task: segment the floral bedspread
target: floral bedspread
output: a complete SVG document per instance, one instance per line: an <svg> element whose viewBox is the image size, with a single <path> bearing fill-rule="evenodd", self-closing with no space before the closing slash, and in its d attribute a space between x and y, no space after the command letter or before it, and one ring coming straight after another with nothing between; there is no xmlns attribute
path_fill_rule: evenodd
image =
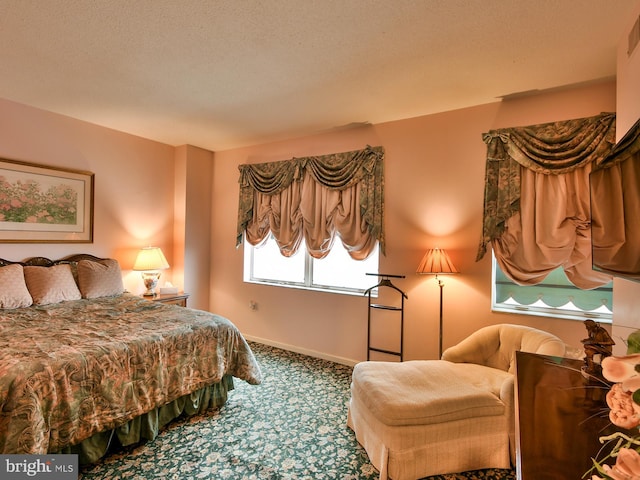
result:
<svg viewBox="0 0 640 480"><path fill-rule="evenodd" d="M129 294L122 296L64 302L43 306L0 311L0 453L44 454L81 441L100 431L111 429L155 408L221 380L226 373L255 385L261 383L261 372L251 350L239 331L230 321L212 313L149 301Z"/></svg>

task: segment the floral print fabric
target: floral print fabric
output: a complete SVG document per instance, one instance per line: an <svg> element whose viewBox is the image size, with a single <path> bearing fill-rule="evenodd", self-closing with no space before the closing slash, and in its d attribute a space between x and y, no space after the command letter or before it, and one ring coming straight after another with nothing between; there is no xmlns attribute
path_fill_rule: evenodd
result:
<svg viewBox="0 0 640 480"><path fill-rule="evenodd" d="M246 341L230 321L212 313L149 301L130 294L120 296L62 302L55 304L0 311L0 453L42 454L75 444L100 431L111 429L153 409L206 386L219 382L226 373L255 385L261 382L261 371Z"/></svg>

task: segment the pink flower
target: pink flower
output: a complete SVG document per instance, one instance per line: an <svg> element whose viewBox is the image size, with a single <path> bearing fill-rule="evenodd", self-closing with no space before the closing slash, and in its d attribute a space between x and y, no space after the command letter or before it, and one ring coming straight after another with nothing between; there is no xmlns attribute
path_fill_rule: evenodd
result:
<svg viewBox="0 0 640 480"><path fill-rule="evenodd" d="M618 357L607 357L602 361L603 375L607 380L620 383L625 391L634 392L640 388L640 375L637 369L640 369L640 354Z"/></svg>
<svg viewBox="0 0 640 480"><path fill-rule="evenodd" d="M626 429L630 429L640 425L640 417L638 407L632 400L632 393L624 389L622 384L616 383L611 388L606 397L607 404L610 408L609 418L613 424Z"/></svg>
<svg viewBox="0 0 640 480"><path fill-rule="evenodd" d="M616 464L614 470L618 469L629 476L629 478L640 479L640 455L635 449L621 448L618 454Z"/></svg>
<svg viewBox="0 0 640 480"><path fill-rule="evenodd" d="M601 363L603 375L607 380L614 382L622 382L634 376L637 376L636 365L640 365L640 354L636 354L619 357L614 357L612 356L604 358Z"/></svg>
<svg viewBox="0 0 640 480"><path fill-rule="evenodd" d="M617 455L616 463L612 468L607 465L603 465L603 469L608 477L614 480L640 480L640 455L636 450L625 448L620 448Z"/></svg>

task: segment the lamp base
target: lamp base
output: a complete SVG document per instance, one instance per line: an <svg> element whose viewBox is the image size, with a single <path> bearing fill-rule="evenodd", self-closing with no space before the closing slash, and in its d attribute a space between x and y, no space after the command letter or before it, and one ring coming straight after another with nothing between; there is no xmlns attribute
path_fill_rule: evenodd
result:
<svg viewBox="0 0 640 480"><path fill-rule="evenodd" d="M143 294L143 296L156 296L157 294L155 290L158 284L160 276L160 272L143 272L142 276L144 284L147 290Z"/></svg>

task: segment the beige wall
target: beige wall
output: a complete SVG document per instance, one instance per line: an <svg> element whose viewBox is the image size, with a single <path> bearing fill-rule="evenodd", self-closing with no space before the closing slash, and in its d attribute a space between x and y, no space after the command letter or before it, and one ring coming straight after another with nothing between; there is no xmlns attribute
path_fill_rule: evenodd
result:
<svg viewBox="0 0 640 480"><path fill-rule="evenodd" d="M176 147L175 184L174 249L177 271L173 275L177 285L183 285L185 291L189 293L188 305L193 308L207 310L209 306L210 257L211 179L213 155L210 151L191 146Z"/></svg>
<svg viewBox="0 0 640 480"><path fill-rule="evenodd" d="M568 343L578 347L586 332L581 322L490 312L491 263L489 255L476 264L475 257L481 230L485 160L485 147L480 135L490 129L539 123L595 115L605 111L615 111L615 83L607 82L568 90L562 90L456 111L264 145L214 153L210 309L231 318L247 336L348 361L366 359L367 298L248 284L242 282L242 249L235 249L238 164L271 161L359 149L368 144L386 148L385 179L387 256L381 258L379 271L407 276L395 284L408 293L405 316L405 350L407 359L436 358L438 349L438 288L433 278L416 275L415 270L426 249L437 246L447 249L461 274L444 278L444 347L454 344L481 326L502 322L528 324L554 332ZM255 312L248 307L253 300L259 305Z"/></svg>
<svg viewBox="0 0 640 480"><path fill-rule="evenodd" d="M617 132L618 138L621 138L628 130L640 117L640 44L637 45L630 56L627 54L628 48L628 37L634 23L640 15L640 4L634 14L629 19L628 24L621 34L621 38L618 46L617 59Z"/></svg>
<svg viewBox="0 0 640 480"><path fill-rule="evenodd" d="M40 255L55 259L79 252L117 258L124 272L125 286L134 293L145 291L139 274L130 271L139 248L151 244L162 248L170 264L174 263L173 244L174 148L166 145L0 99L0 157L56 167L74 168L94 172L95 178L94 242L90 244L0 244L0 257L12 260L18 260ZM163 279L171 279L172 271L165 272Z"/></svg>
<svg viewBox="0 0 640 480"><path fill-rule="evenodd" d="M638 45L630 56L627 54L628 46L628 34L640 13L640 5L634 15L630 17L629 22L621 37L618 49L617 62L617 136L619 140L640 117L640 56L640 45ZM640 328L640 319L637 314L640 309L640 283L622 279L614 279L614 295L615 308L612 335L617 343L613 353L619 355L625 352L625 346L622 340L626 338L630 332Z"/></svg>

